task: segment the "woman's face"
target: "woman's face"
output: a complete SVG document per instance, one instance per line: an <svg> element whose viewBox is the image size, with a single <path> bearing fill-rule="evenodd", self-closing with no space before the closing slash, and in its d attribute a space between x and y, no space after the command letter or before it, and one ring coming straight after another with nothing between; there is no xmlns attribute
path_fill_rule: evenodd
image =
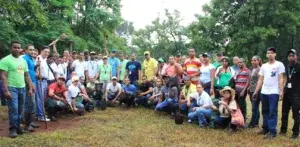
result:
<svg viewBox="0 0 300 147"><path fill-rule="evenodd" d="M229 100L231 96L231 95L230 91L224 91L223 93L223 97L225 100Z"/></svg>
<svg viewBox="0 0 300 147"><path fill-rule="evenodd" d="M223 67L227 67L229 63L228 64L228 60L224 59L223 58L222 63Z"/></svg>
<svg viewBox="0 0 300 147"><path fill-rule="evenodd" d="M156 85L159 86L163 85L162 84L162 80L161 79L157 79L156 81Z"/></svg>
<svg viewBox="0 0 300 147"><path fill-rule="evenodd" d="M252 66L256 66L259 65L259 61L257 57L253 57L251 61Z"/></svg>

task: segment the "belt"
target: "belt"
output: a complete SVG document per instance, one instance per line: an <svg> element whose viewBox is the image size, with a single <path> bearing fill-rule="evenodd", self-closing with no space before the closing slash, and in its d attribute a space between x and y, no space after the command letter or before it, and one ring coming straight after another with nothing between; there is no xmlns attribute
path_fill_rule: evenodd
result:
<svg viewBox="0 0 300 147"><path fill-rule="evenodd" d="M42 80L47 80L47 78L42 78Z"/></svg>

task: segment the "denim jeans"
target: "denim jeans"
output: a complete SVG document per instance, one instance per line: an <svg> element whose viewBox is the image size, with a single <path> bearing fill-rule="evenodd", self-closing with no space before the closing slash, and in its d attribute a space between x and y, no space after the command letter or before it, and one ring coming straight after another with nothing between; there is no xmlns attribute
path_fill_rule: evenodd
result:
<svg viewBox="0 0 300 147"><path fill-rule="evenodd" d="M251 126L258 126L259 122L260 114L259 108L260 100L259 96L257 99L253 99L253 97L252 99L253 93L250 93L250 98L252 106L252 115L251 120L249 124Z"/></svg>
<svg viewBox="0 0 300 147"><path fill-rule="evenodd" d="M47 86L47 80L39 80L38 82L37 80L36 91L37 94L35 99L36 101L36 114L38 118L43 118L44 115L42 114L44 113L43 110L45 99L46 97L48 84Z"/></svg>
<svg viewBox="0 0 300 147"><path fill-rule="evenodd" d="M7 103L9 116L9 120L10 130L13 129L19 128L22 118L22 113L24 108L25 92L25 88L20 88L8 87L8 89L11 95L11 99L7 99Z"/></svg>
<svg viewBox="0 0 300 147"><path fill-rule="evenodd" d="M188 112L190 112L192 108L197 106L197 103L195 99L191 99L191 103L189 107L188 108L187 103L184 103L179 105L180 109L183 113L188 114Z"/></svg>
<svg viewBox="0 0 300 147"><path fill-rule="evenodd" d="M168 98L166 99L162 102L156 105L156 106L155 110L160 111L172 112L175 104L176 104L176 100L172 98Z"/></svg>
<svg viewBox="0 0 300 147"><path fill-rule="evenodd" d="M116 92L112 93L114 92L108 92L108 93L107 97L109 101L112 101L115 97L116 99L116 97L118 93L118 91Z"/></svg>
<svg viewBox="0 0 300 147"><path fill-rule="evenodd" d="M278 114L278 104L279 96L278 94L274 94L268 95L261 94L262 108L263 120L263 124L262 128L266 131L271 133L272 135L276 135L277 120Z"/></svg>
<svg viewBox="0 0 300 147"><path fill-rule="evenodd" d="M238 129L237 128L237 126L231 123L231 117L220 117L220 115L219 115L215 118L214 123L214 124L216 127L220 127L224 129L228 127L229 124L230 126L230 128L234 130Z"/></svg>
<svg viewBox="0 0 300 147"><path fill-rule="evenodd" d="M29 96L26 90L25 104L25 108L24 112L27 113L35 113L36 106L35 99L35 94L34 92L33 96ZM36 87L36 83L31 83L34 85L34 89Z"/></svg>
<svg viewBox="0 0 300 147"><path fill-rule="evenodd" d="M46 107L47 109L50 108L61 108L66 106L66 104L64 102L57 100L53 98L47 98L45 102Z"/></svg>
<svg viewBox="0 0 300 147"><path fill-rule="evenodd" d="M151 94L146 94L148 95L140 96L135 100L135 103L139 104L137 105L147 106L148 102L148 100L151 96Z"/></svg>
<svg viewBox="0 0 300 147"><path fill-rule="evenodd" d="M212 112L212 110L211 109L201 108L197 108L197 110L189 113L188 116L189 119L192 120L198 120L199 126L202 127L207 126L211 118Z"/></svg>

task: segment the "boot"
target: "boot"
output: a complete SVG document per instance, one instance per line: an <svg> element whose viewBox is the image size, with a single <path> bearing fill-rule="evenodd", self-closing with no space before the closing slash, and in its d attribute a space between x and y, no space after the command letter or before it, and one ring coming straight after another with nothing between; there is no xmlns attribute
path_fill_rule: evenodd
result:
<svg viewBox="0 0 300 147"><path fill-rule="evenodd" d="M16 138L17 136L17 132L15 128L11 129L10 132L9 137L12 138Z"/></svg>
<svg viewBox="0 0 300 147"><path fill-rule="evenodd" d="M50 107L49 109L48 107L48 113L50 121L55 121L53 122L57 121L54 115L55 113L55 108L54 107Z"/></svg>
<svg viewBox="0 0 300 147"><path fill-rule="evenodd" d="M32 114L30 113L25 113L25 126L24 130L30 132L34 132L34 128L31 126L32 120L33 122L32 118Z"/></svg>
<svg viewBox="0 0 300 147"><path fill-rule="evenodd" d="M19 135L23 135L23 133L25 133L23 129L19 126L16 130L16 133Z"/></svg>

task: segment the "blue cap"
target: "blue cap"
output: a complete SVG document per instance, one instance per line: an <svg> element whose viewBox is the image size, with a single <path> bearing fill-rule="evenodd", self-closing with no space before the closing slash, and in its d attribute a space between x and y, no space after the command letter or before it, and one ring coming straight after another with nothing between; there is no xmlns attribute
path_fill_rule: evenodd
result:
<svg viewBox="0 0 300 147"><path fill-rule="evenodd" d="M112 49L112 52L116 52L116 49Z"/></svg>

